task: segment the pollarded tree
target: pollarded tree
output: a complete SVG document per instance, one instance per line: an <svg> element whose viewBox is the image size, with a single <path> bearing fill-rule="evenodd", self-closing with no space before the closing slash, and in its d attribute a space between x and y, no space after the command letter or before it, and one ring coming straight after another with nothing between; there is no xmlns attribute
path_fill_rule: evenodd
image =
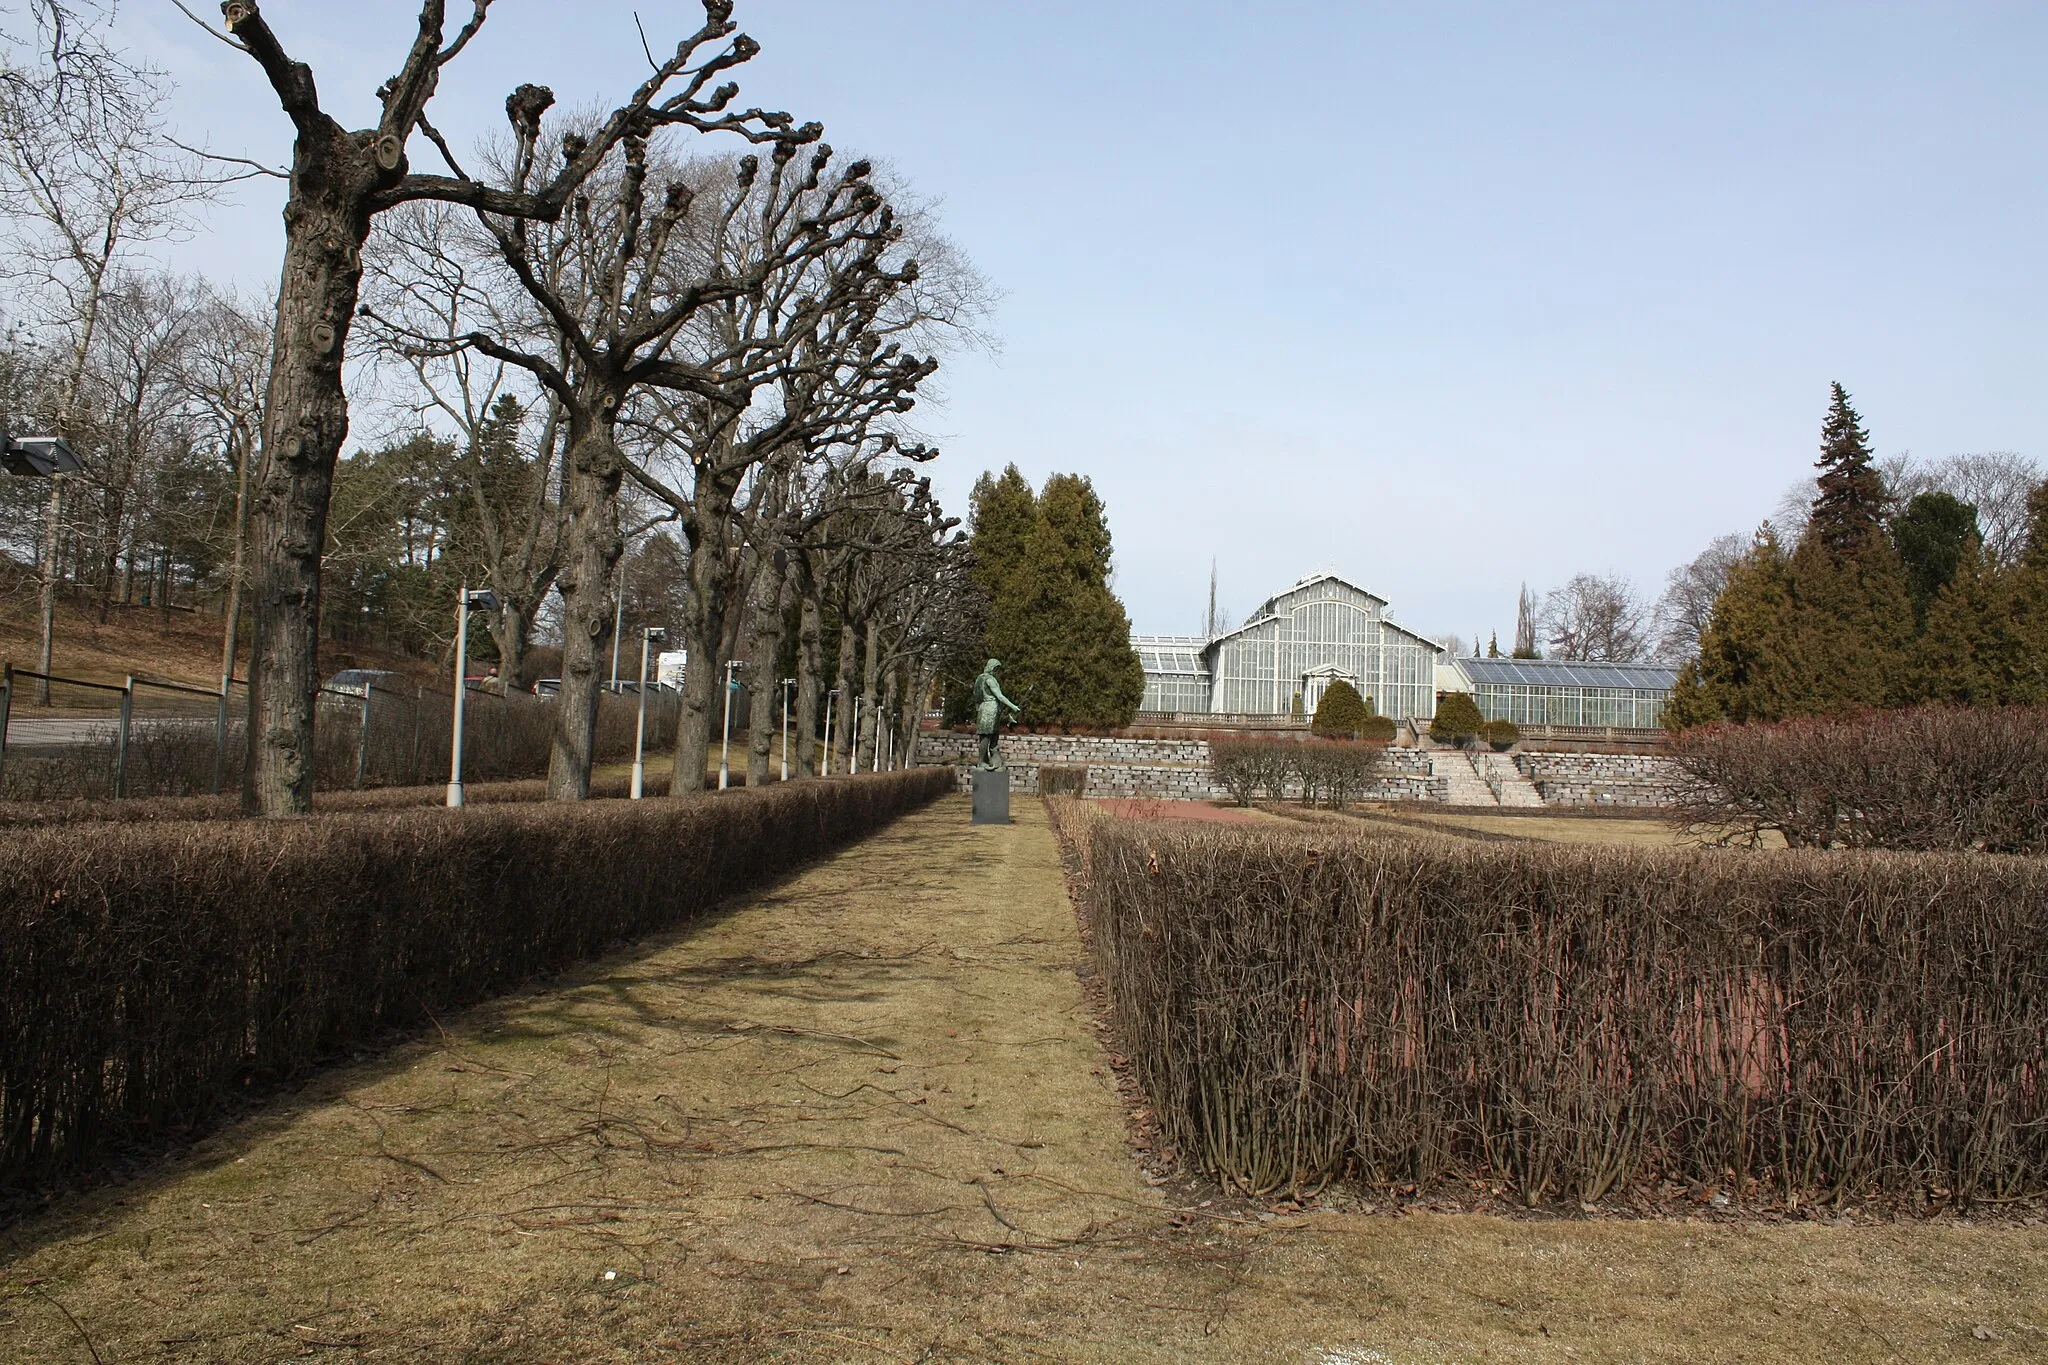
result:
<svg viewBox="0 0 2048 1365"><path fill-rule="evenodd" d="M381 116L372 128L347 130L323 107L310 66L293 58L251 0L224 0L225 39L258 62L295 130L286 231L251 529L254 556L254 651L250 688L251 800L267 816L310 810L321 552L335 463L349 427L342 368L362 277L362 251L377 215L417 200L443 200L505 219L553 221L628 139L643 141L663 127L732 133L758 142L792 138L787 115L731 110L737 87L721 79L759 50L731 21L732 0L704 0L705 22L644 78L631 97L599 122L548 172L534 162L541 118L554 99L544 87L520 86L505 103L515 143L508 183L489 183L471 175L425 116L443 69L466 48L485 21L490 0L474 0L470 17L450 36L446 0L421 0L415 34L397 73L378 88ZM447 166L447 175L414 171L407 158L414 133L424 133ZM551 777L551 790L565 792L577 783Z"/></svg>
<svg viewBox="0 0 2048 1365"><path fill-rule="evenodd" d="M1129 617L1108 584L1113 549L1104 506L1086 476L1056 474L1048 478L1037 499L1036 518L1019 567L994 602L987 635L992 654L1004 662L1006 689L1022 706L1026 723L1060 726L1119 727L1130 723L1143 699L1144 673L1130 642Z"/></svg>

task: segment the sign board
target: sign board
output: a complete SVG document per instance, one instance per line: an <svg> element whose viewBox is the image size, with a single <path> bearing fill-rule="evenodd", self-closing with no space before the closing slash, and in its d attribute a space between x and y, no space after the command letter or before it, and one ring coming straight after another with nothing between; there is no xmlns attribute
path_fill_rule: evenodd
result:
<svg viewBox="0 0 2048 1365"><path fill-rule="evenodd" d="M687 650L674 651L662 651L657 658L655 681L661 685L679 690L683 687L687 660Z"/></svg>

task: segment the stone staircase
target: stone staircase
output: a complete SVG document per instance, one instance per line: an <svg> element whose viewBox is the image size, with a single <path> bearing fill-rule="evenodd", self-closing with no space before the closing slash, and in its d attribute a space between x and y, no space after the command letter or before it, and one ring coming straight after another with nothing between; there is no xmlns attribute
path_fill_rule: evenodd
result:
<svg viewBox="0 0 2048 1365"><path fill-rule="evenodd" d="M1455 806L1497 806L1492 790L1481 777L1467 754L1457 750L1429 750L1431 776L1445 780L1446 803Z"/></svg>
<svg viewBox="0 0 2048 1365"><path fill-rule="evenodd" d="M1430 750L1429 755L1431 775L1444 780L1447 804L1458 806L1537 808L1544 804L1535 786L1506 756L1489 752L1470 753L1453 750Z"/></svg>
<svg viewBox="0 0 2048 1365"><path fill-rule="evenodd" d="M1491 784L1497 793L1498 803L1501 807L1540 808L1545 804L1536 786L1506 754L1489 752L1478 758L1487 775L1494 779Z"/></svg>

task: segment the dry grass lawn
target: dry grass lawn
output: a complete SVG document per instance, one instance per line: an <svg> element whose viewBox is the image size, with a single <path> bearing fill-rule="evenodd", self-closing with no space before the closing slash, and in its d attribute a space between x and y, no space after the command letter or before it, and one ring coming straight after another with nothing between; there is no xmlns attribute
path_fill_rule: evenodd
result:
<svg viewBox="0 0 2048 1365"><path fill-rule="evenodd" d="M1128 1121L1083 992L1082 957L1054 843L1036 804L1019 800L1015 827L971 827L965 800L953 797L722 915L535 991L445 1021L446 1033L330 1075L146 1180L76 1200L57 1214L0 1235L0 1357L13 1361L766 1361L1385 1362L1995 1361L2048 1358L2048 1230L1950 1225L1756 1226L1314 1212L1276 1217L1145 1177L1124 1141Z"/></svg>

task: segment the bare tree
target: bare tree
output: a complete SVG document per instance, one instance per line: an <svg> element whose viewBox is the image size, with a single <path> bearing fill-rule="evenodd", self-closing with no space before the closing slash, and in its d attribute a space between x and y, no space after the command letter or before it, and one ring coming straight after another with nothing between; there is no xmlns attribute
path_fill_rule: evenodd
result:
<svg viewBox="0 0 2048 1365"><path fill-rule="evenodd" d="M185 385L234 471L236 492L233 511L232 540L224 606L221 677L224 688L234 676L245 578L249 473L260 429L268 357L262 316L269 308L247 305L232 295L215 294L195 323L185 367Z"/></svg>
<svg viewBox="0 0 2048 1365"><path fill-rule="evenodd" d="M100 5L38 0L27 6L34 36L9 45L0 61L0 207L16 229L0 273L40 329L63 336L51 418L58 434L72 440L84 462L97 455L78 427L88 360L98 340L103 301L131 247L178 232L191 206L214 195L221 181L202 175L167 137L161 117L168 90L160 74L129 62L100 39L109 12ZM52 666L59 555L68 475L51 480L40 557L38 671L48 674Z"/></svg>
<svg viewBox="0 0 2048 1365"><path fill-rule="evenodd" d="M286 232L252 524L256 563L250 714L252 802L266 816L310 810L321 550L334 467L349 424L341 370L362 278L362 250L377 215L410 202L438 199L504 218L555 221L584 184L627 139L642 140L661 127L680 126L765 140L789 137L787 115L729 110L738 88L716 82L759 50L731 21L731 0L704 0L705 21L645 78L632 96L583 136L550 174L541 171L533 157L552 92L529 84L513 92L505 105L515 144L508 183L494 184L472 177L425 115L443 69L461 53L484 24L490 0L474 0L470 18L449 36L445 0L421 0L415 35L397 73L378 88L381 116L371 128L348 131L323 109L310 66L292 58L251 0L224 0L225 40L257 61L295 129ZM447 167L447 174L418 173L408 166L408 146L416 132L426 135Z"/></svg>
<svg viewBox="0 0 2048 1365"><path fill-rule="evenodd" d="M1985 550L1997 562L2008 565L2016 563L2025 546L2028 495L2042 482L2042 471L2034 461L2017 452L1997 451L1953 455L1937 461L1922 461L1902 453L1879 463L1895 503L1901 506L1921 492L1944 492L1975 507Z"/></svg>
<svg viewBox="0 0 2048 1365"><path fill-rule="evenodd" d="M1633 662L1642 658L1648 638L1648 613L1633 584L1623 576L1578 574L1546 596L1540 622L1555 658L1586 661Z"/></svg>
<svg viewBox="0 0 2048 1365"><path fill-rule="evenodd" d="M1656 636L1655 657L1669 663L1680 663L1697 653L1700 637L1726 584L1730 569L1746 553L1747 543L1743 537L1731 534L1718 537L1693 560L1668 572L1665 590L1657 605L1652 626Z"/></svg>
<svg viewBox="0 0 2048 1365"><path fill-rule="evenodd" d="M1518 595L1517 614L1512 656L1518 658L1537 658L1537 618L1539 614L1539 603L1524 582Z"/></svg>

